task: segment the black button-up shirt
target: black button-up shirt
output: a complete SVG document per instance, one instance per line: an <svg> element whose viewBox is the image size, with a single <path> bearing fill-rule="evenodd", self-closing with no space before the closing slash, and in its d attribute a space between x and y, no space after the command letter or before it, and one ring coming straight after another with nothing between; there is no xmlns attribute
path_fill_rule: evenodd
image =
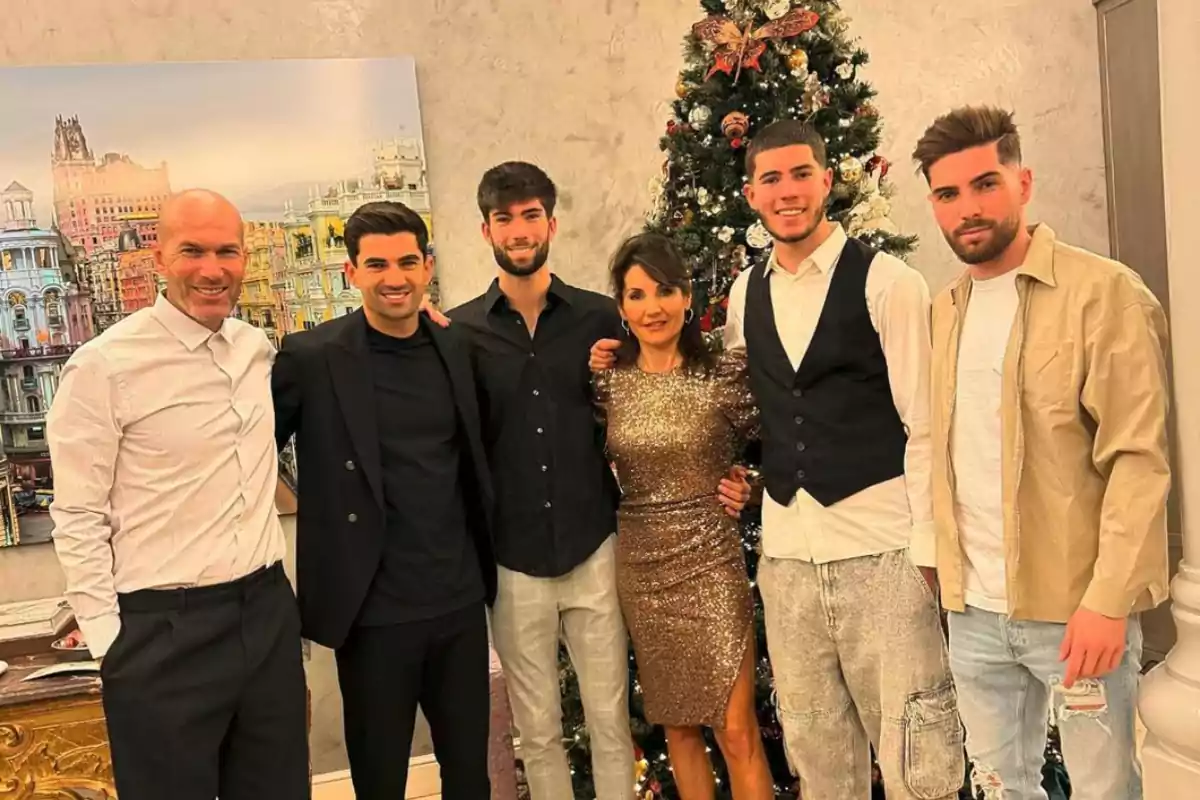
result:
<svg viewBox="0 0 1200 800"><path fill-rule="evenodd" d="M471 331L472 354L480 400L483 434L493 476L496 501L496 554L500 566L539 578L565 575L586 560L615 529L619 492L604 452L603 431L595 416L588 363L590 347L599 339L620 337L620 318L614 301L607 296L567 285L555 276L532 338L520 314L511 307L495 281L483 295L449 312L451 320Z"/></svg>

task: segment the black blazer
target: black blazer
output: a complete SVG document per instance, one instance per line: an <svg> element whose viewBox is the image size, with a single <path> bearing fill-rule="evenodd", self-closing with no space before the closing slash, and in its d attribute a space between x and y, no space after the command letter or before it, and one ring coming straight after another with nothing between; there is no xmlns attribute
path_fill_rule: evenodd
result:
<svg viewBox="0 0 1200 800"><path fill-rule="evenodd" d="M334 649L343 644L358 614L382 558L385 542L385 514L375 400L369 361L366 320L361 309L308 330L285 336L272 372L277 444L282 448L295 433L298 507L296 573L303 637ZM495 600L496 570L491 531L493 495L480 432L480 420L468 346L461 333L423 320L449 377L460 426L462 478L468 526L475 543L489 605Z"/></svg>

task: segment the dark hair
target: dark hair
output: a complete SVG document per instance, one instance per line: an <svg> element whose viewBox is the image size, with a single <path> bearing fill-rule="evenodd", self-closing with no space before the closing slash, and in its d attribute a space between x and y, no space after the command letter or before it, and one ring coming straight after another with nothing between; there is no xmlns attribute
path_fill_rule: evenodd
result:
<svg viewBox="0 0 1200 800"><path fill-rule="evenodd" d="M485 221L489 219L492 212L505 210L514 204L534 200L539 200L548 218L553 216L557 199L556 186L545 172L533 164L517 161L511 161L494 166L484 174L478 187L477 200L480 211Z"/></svg>
<svg viewBox="0 0 1200 800"><path fill-rule="evenodd" d="M955 109L939 117L927 128L914 149L912 157L927 181L931 167L944 157L972 148L997 142L999 159L1004 164L1019 164L1022 160L1019 134L1011 112L991 106L967 106Z"/></svg>
<svg viewBox="0 0 1200 800"><path fill-rule="evenodd" d="M364 204L351 214L345 225L344 232L345 245L351 262L357 265L360 242L363 236L374 234L390 235L404 233L410 233L415 236L419 248L422 254L428 254L428 230L426 224L418 214L404 204L393 201L378 201Z"/></svg>
<svg viewBox="0 0 1200 800"><path fill-rule="evenodd" d="M753 181L756 157L762 152L791 146L806 145L811 148L816 162L823 168L827 167L827 157L825 140L813 125L803 121L792 119L784 119L770 123L756 136L751 139L745 157L745 167L747 178Z"/></svg>
<svg viewBox="0 0 1200 800"><path fill-rule="evenodd" d="M678 289L688 297L692 295L691 272L672 240L662 234L643 233L632 236L621 245L613 256L610 267L611 288L618 305L622 304L626 277L632 267L639 266L657 283ZM684 370L710 371L715 364L716 358L705 340L697 313L691 308L690 319L685 321L679 342ZM627 365L636 362L640 345L635 337L627 333L617 354L617 365Z"/></svg>

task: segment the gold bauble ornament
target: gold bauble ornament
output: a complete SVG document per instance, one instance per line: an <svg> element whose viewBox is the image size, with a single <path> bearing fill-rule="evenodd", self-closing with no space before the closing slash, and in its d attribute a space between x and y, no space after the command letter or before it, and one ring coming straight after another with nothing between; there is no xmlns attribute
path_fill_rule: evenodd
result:
<svg viewBox="0 0 1200 800"><path fill-rule="evenodd" d="M675 92L678 98L683 99L688 95L692 88L684 79L680 78L675 85Z"/></svg>
<svg viewBox="0 0 1200 800"><path fill-rule="evenodd" d="M740 138L745 136L748 130L750 120L747 115L740 111L733 111L728 114L722 119L721 126L721 130L724 135L731 140Z"/></svg>
<svg viewBox="0 0 1200 800"><path fill-rule="evenodd" d="M808 67L809 59L807 53L802 49L796 48L788 57L788 64L792 71L799 72L806 72Z"/></svg>

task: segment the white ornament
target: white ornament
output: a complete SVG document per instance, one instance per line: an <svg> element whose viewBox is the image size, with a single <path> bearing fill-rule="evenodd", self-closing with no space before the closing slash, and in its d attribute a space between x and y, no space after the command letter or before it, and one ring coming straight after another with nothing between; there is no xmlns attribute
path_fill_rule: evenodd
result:
<svg viewBox="0 0 1200 800"><path fill-rule="evenodd" d="M767 17L773 20L781 18L788 13L791 7L791 0L765 0L763 9Z"/></svg>
<svg viewBox="0 0 1200 800"><path fill-rule="evenodd" d="M749 246L755 249L760 250L771 244L772 238L770 234L760 221L756 221L746 230L746 241Z"/></svg>
<svg viewBox="0 0 1200 800"><path fill-rule="evenodd" d="M835 68L836 74L843 80L849 80L854 74L854 66L848 62L844 62Z"/></svg>
<svg viewBox="0 0 1200 800"><path fill-rule="evenodd" d="M690 124L695 128L700 128L706 125L712 117L711 109L706 106L701 105L695 107L690 111L688 119Z"/></svg>
<svg viewBox="0 0 1200 800"><path fill-rule="evenodd" d="M700 187L696 194L698 203L702 206L706 205L710 200L709 191L704 187Z"/></svg>
<svg viewBox="0 0 1200 800"><path fill-rule="evenodd" d="M729 243L732 239L735 232L733 228L728 226L724 226L717 232L717 238L724 243Z"/></svg>

